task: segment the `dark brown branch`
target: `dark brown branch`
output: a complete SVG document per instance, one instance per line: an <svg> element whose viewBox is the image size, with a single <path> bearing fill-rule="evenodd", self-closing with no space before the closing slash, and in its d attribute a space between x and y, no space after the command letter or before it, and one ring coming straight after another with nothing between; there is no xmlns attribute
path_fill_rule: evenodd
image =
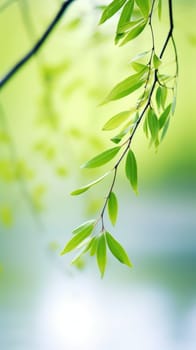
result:
<svg viewBox="0 0 196 350"><path fill-rule="evenodd" d="M29 61L39 50L43 45L48 37L63 15L69 6L74 0L66 0L68 1L64 1L60 9L57 13L52 21L41 37L28 53L21 58L5 75L0 81L0 89L2 89L11 78Z"/></svg>

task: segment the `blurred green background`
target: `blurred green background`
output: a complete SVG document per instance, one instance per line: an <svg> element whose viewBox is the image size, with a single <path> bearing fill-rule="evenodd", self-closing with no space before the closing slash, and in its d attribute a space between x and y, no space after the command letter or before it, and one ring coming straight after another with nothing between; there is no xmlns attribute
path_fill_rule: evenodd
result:
<svg viewBox="0 0 196 350"><path fill-rule="evenodd" d="M196 33L194 26L196 11L196 1L174 1L175 35L179 55L180 71L176 112L166 137L157 153L149 146L141 129L137 134L133 146L138 159L139 175L139 196L135 197L124 178L123 171L118 178L117 192L120 199L119 221L113 232L125 246L134 264L131 272L110 257L107 272L103 282L99 278L95 262L87 259L79 271L69 265L70 257L60 257L59 253L68 239L73 228L89 217L95 216L103 201L107 185L100 185L82 197L74 198L69 196L70 191L92 179L102 172L80 170L80 165L110 144L108 135L100 130L106 119L131 104L128 98L103 107L99 105L113 85L130 74L130 60L137 53L145 50L149 44L142 36L133 44L120 48L114 46L113 39L115 20L101 27L97 25L100 13L96 7L100 1L77 0L70 8L37 57L33 59L1 90L0 103L0 348L8 350L45 349L124 349L151 350L194 350L196 340L196 257L196 222L195 218L196 200L196 139L195 134L196 92ZM0 73L1 77L31 46L41 34L59 7L61 1L6 1L0 0ZM167 31L168 26L165 1L164 8L160 40Z"/></svg>

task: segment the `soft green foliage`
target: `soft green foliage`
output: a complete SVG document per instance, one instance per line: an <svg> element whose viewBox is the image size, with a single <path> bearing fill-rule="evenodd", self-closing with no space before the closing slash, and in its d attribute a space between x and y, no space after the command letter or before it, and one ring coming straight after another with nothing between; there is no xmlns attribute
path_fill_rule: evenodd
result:
<svg viewBox="0 0 196 350"><path fill-rule="evenodd" d="M135 156L132 150L130 149L127 154L125 166L125 170L127 178L129 181L134 191L137 193L137 164Z"/></svg>
<svg viewBox="0 0 196 350"><path fill-rule="evenodd" d="M158 119L153 109L149 109L148 116L148 125L150 132L153 143L154 142L158 139L159 128L159 124Z"/></svg>
<svg viewBox="0 0 196 350"><path fill-rule="evenodd" d="M167 131L170 120L170 116L174 113L176 100L176 83L178 72L178 59L172 32L172 11L170 6L169 13L170 30L158 55L155 37L155 31L152 19L157 14L160 20L162 9L162 2L157 0L129 0L127 1L115 0L105 7L101 16L100 23L103 23L116 14L120 12L117 22L115 37L115 44L124 45L138 38L140 34L147 32L151 37L151 49L147 51L143 51L135 56L131 61L131 66L135 73L130 75L115 85L105 99L102 105L110 102L114 102L125 97L129 97L132 93L138 94L136 104L132 104L129 108L117 113L106 121L103 127L104 131L113 131L120 127L120 131L115 135L111 137L111 141L119 145L105 151L88 161L82 166L85 168L95 168L104 165L120 154L118 159L110 171L111 175L113 172L113 178L106 197L101 211L96 222L89 222L80 226L83 230L78 232L75 239L72 238L67 244L63 252L63 254L75 248L88 237L89 239L84 245L83 250L79 253L79 257L85 252L89 252L91 256L96 255L98 265L102 278L105 271L107 260L107 246L113 256L122 263L130 267L132 266L129 258L125 250L121 245L108 231L105 227L104 217L106 209L108 210L108 215L112 225L116 224L118 213L118 199L114 191L118 169L125 158L125 174L136 195L138 190L138 178L137 161L134 153L132 147L133 138L140 124L144 121L143 126L144 133L150 138L150 144L154 144L156 148L164 137ZM170 40L173 44L175 63L175 74L169 74L165 68L164 54ZM77 195L87 191L90 188L104 179L108 173L94 181L72 192L72 195ZM100 229L97 229L100 223ZM124 142L125 135L127 137ZM77 256L74 261L77 261ZM134 113L133 117L130 116Z"/></svg>
<svg viewBox="0 0 196 350"><path fill-rule="evenodd" d="M106 232L106 238L107 244L110 250L114 257L120 261L122 263L130 267L132 267L132 264L126 252L120 243L108 232Z"/></svg>
<svg viewBox="0 0 196 350"><path fill-rule="evenodd" d="M108 203L108 212L110 220L113 225L115 225L117 219L118 211L118 201L116 196L114 192L111 192L109 196Z"/></svg>
<svg viewBox="0 0 196 350"><path fill-rule="evenodd" d="M73 231L74 235L71 239L66 245L62 252L61 251L61 255L63 255L73 250L81 244L86 238L90 236L94 228L94 222L90 221L90 222L83 224L79 227L77 228Z"/></svg>
<svg viewBox="0 0 196 350"><path fill-rule="evenodd" d="M112 130L117 128L126 121L129 117L131 112L128 110L129 111L124 111L117 114L107 121L103 127L103 130L108 131Z"/></svg>
<svg viewBox="0 0 196 350"><path fill-rule="evenodd" d="M104 102L105 103L107 103L114 100L120 99L132 93L138 89L144 84L146 77L146 70L145 68L142 72L134 74L127 78L122 81L115 86L111 91Z"/></svg>
<svg viewBox="0 0 196 350"><path fill-rule="evenodd" d="M97 262L101 275L102 278L104 275L105 270L107 261L107 255L106 244L105 233L102 233L98 238L96 254L97 260Z"/></svg>
<svg viewBox="0 0 196 350"><path fill-rule="evenodd" d="M159 129L162 129L167 121L171 112L172 105L170 103L165 109L163 113L160 115L159 122Z"/></svg>
<svg viewBox="0 0 196 350"><path fill-rule="evenodd" d="M105 173L103 176L102 176L86 185L75 190L71 192L71 196L72 195L74 196L79 195L85 192L89 189L103 180L110 172Z"/></svg>
<svg viewBox="0 0 196 350"><path fill-rule="evenodd" d="M123 41L121 42L120 46L122 46L129 42L130 41L134 39L140 35L144 29L147 23L144 19L139 20L134 22L129 23L132 25L122 28L123 31L123 28L126 33L126 29L130 29L128 33L125 37Z"/></svg>
<svg viewBox="0 0 196 350"><path fill-rule="evenodd" d="M148 17L150 10L150 0L135 0L135 1L137 5L141 11L143 15L143 16Z"/></svg>
<svg viewBox="0 0 196 350"><path fill-rule="evenodd" d="M126 0L113 0L104 10L100 20L100 24L104 23L107 20L111 17L118 11L119 11L121 7L125 4Z"/></svg>
<svg viewBox="0 0 196 350"><path fill-rule="evenodd" d="M120 150L120 146L116 146L101 153L90 160L83 165L81 166L84 168L94 168L102 166L107 163L111 161L117 154Z"/></svg>

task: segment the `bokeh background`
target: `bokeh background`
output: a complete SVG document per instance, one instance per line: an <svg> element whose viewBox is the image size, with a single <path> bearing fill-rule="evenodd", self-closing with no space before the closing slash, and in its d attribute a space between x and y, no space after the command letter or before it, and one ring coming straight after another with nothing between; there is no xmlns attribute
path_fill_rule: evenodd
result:
<svg viewBox="0 0 196 350"><path fill-rule="evenodd" d="M194 350L196 342L196 221L195 217L196 201L196 148L195 125L196 102L195 95L196 87L195 64L196 60L195 1L174 1L175 35L179 56L180 72L176 113L172 120L167 136L157 152L150 148L141 129L136 136L133 147L138 159L139 175L139 197L133 194L123 174L119 174L117 190L120 201L119 221L113 232L126 248L135 266L130 270L119 264L110 256L105 278L101 281L94 259L87 259L76 268L70 265L70 256L60 258L59 254L74 227L87 219L95 216L105 197L107 183L100 185L79 198L69 196L70 191L103 173L80 170L80 164L110 145L108 134L101 131L102 126L108 117L130 104L126 99L107 106L98 106L113 85L130 73L130 59L138 52L144 51L150 43L142 36L135 43L122 48L115 47L113 43L115 20L101 27L97 25L100 13L96 6L108 2L78 0L70 8L37 57L33 59L1 90L0 105L0 348L7 350L121 349L152 350ZM1 76L27 51L41 34L60 6L60 1L17 0L13 1L0 0L0 72ZM163 38L168 29L166 1L163 1L164 8L159 41Z"/></svg>

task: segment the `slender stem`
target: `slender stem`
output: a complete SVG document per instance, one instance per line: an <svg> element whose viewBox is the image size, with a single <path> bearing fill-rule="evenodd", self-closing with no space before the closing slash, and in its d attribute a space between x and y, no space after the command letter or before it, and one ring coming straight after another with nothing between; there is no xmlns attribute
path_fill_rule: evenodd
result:
<svg viewBox="0 0 196 350"><path fill-rule="evenodd" d="M109 191L102 209L100 216L102 224L102 231L104 231L105 230L104 225L104 221L103 219L105 210L109 199L110 195L113 190L115 183L117 174L117 170L118 166L117 164L114 168L114 173L112 183L110 187Z"/></svg>
<svg viewBox="0 0 196 350"><path fill-rule="evenodd" d="M113 179L102 209L100 217L102 224L102 232L104 229L104 215L107 204L111 193L114 187L116 181L117 173L118 168L125 156L129 150L134 136L146 112L151 105L152 98L156 85L158 81L158 69L154 69L154 80L152 84L151 89L149 93L148 99L138 119L135 124L130 136L127 141L122 144L122 146L126 146L124 150L114 167L114 174ZM173 28L174 30L173 15L172 0L168 0L169 16L169 20L170 26L168 34L166 38L159 56L160 60L162 58L170 40L172 40L173 45L175 54L176 64L176 77L178 74L178 59L176 46L173 37ZM153 56L155 52L155 43L154 32L152 24L152 17L155 4L156 0L153 0L151 10L149 16L149 24L151 32L152 42L152 46L151 53L148 65L149 66L149 70L146 82L144 88L144 92L142 96L143 97L145 96L146 90L149 83L152 69L152 64ZM137 110L140 108L141 104L140 102L137 106Z"/></svg>
<svg viewBox="0 0 196 350"><path fill-rule="evenodd" d="M20 59L5 75L0 81L0 89L2 89L11 78L29 61L39 50L43 45L59 21L62 17L65 12L68 9L69 5L75 0L66 0L68 1L64 1L60 9L55 16L41 37L31 49L31 50Z"/></svg>

